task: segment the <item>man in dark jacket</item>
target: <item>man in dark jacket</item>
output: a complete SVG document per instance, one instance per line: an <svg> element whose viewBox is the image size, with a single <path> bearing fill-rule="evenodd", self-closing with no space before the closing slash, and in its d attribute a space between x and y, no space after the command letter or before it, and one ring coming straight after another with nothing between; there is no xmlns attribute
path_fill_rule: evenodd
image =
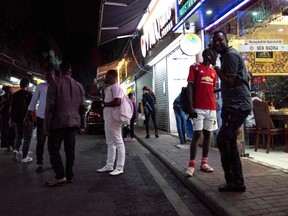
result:
<svg viewBox="0 0 288 216"><path fill-rule="evenodd" d="M13 123L15 128L16 136L16 138L14 146L14 150L12 156L12 160L14 161L18 161L18 159L19 149L22 144L22 139L23 141L23 146L22 151L23 153L21 162L30 162L34 159L28 156L28 153L32 136L33 130L33 125L32 116L25 121L24 120L28 107L32 97L32 93L28 91L29 84L29 80L25 78L23 78L20 82L20 90L16 92L12 95L10 114L10 119Z"/></svg>
<svg viewBox="0 0 288 216"><path fill-rule="evenodd" d="M61 76L54 81L49 82L46 99L46 105L44 121L44 130L47 135L48 133L48 149L50 157L50 161L56 174L56 179L45 184L49 187L53 187L66 182L72 183L74 174L73 172L73 168L75 153L75 136L78 129L83 132L85 125L84 117L85 113L85 97L84 90L81 84L75 81L71 76L72 73L70 64L66 63L62 63L60 66L61 72ZM64 139L64 146L66 158L66 165L64 170L64 168L59 150L61 149L61 144Z"/></svg>
<svg viewBox="0 0 288 216"><path fill-rule="evenodd" d="M213 47L215 51L221 55L221 70L216 64L216 57L215 53L212 63L221 81L221 90L223 103L221 115L222 119L222 124L217 137L217 143L221 156L222 165L225 175L226 184L219 187L219 191L225 191L244 192L246 188L244 181L241 162L237 145L237 133L239 129L252 109L252 105L250 91L249 87L247 70L241 55L237 50L229 46L227 36L223 31L216 31L213 35Z"/></svg>

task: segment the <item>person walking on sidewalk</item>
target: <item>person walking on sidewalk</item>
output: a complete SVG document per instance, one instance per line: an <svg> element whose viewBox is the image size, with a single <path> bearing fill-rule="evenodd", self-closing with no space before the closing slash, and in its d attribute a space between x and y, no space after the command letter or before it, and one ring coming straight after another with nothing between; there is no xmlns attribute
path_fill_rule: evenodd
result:
<svg viewBox="0 0 288 216"><path fill-rule="evenodd" d="M53 68L49 67L48 67L45 74L46 80L48 82L39 84L36 88L31 101L28 107L28 110L26 114L25 119L32 115L36 110L37 103L39 102L39 104L36 114L37 112L37 120L36 124L37 130L37 138L36 151L37 163L38 167L36 168L36 172L43 172L43 156L45 140L46 136L44 134L44 126L43 128L44 121L46 102L46 98L48 86L49 82L55 80L55 73Z"/></svg>
<svg viewBox="0 0 288 216"><path fill-rule="evenodd" d="M110 172L110 175L114 176L122 174L124 172L125 156L125 146L122 138L121 129L122 123L114 119L112 111L121 104L121 98L123 97L124 93L120 85L117 81L118 77L118 74L116 70L109 70L105 76L105 84L101 87L104 92L104 102L101 104L104 108L103 112L104 118L104 123L106 139L107 149L107 157L105 166L96 171L101 173L106 172ZM116 158L116 149L117 151L117 157L116 168L114 169L115 160Z"/></svg>
<svg viewBox="0 0 288 216"><path fill-rule="evenodd" d="M32 93L28 91L29 83L29 79L23 78L20 82L20 89L12 95L10 111L10 119L13 123L15 128L16 137L14 145L14 148L12 156L12 160L17 162L18 160L19 149L23 142L22 153L22 157L21 162L25 163L33 160L28 154L29 149L33 131L33 122L31 114L24 122L25 116L27 112L29 103L30 103L32 97Z"/></svg>
<svg viewBox="0 0 288 216"><path fill-rule="evenodd" d="M46 183L46 186L53 187L67 182L72 184L74 175L73 170L75 155L75 137L78 130L83 133L85 126L85 93L81 84L76 81L71 77L72 73L71 66L69 63L63 62L60 66L61 76L53 81L50 82L47 90L45 114L44 119L44 134L48 136L48 149L50 157L50 162L54 170L56 179ZM64 146L66 161L65 170L64 168L60 152L62 141L64 141Z"/></svg>
<svg viewBox="0 0 288 216"><path fill-rule="evenodd" d="M151 115L151 117L153 122L155 133L155 137L157 138L159 137L158 132L156 117L156 99L155 95L152 90L151 91L148 87L144 86L143 89L143 100L145 119L146 137L144 138L150 138L149 127L149 120Z"/></svg>
<svg viewBox="0 0 288 216"><path fill-rule="evenodd" d="M180 93L176 98L173 103L173 108L176 120L178 136L180 140L180 144L182 144L186 143L186 122L187 122L186 118L186 114L184 112L181 108L180 103Z"/></svg>
<svg viewBox="0 0 288 216"><path fill-rule="evenodd" d="M2 89L5 92L0 103L0 108L1 128L1 147L6 147L6 152L10 153L13 149L15 137L15 129L13 125L9 123L9 113L12 96L13 92L11 87L9 86L3 86Z"/></svg>
<svg viewBox="0 0 288 216"><path fill-rule="evenodd" d="M131 138L131 142L133 142L137 140L135 137L134 129L134 125L137 114L135 98L135 94L131 92L128 95L129 98L133 105L133 115L130 121L130 125L125 125L123 131L123 139L126 143L127 139L128 132L130 132Z"/></svg>
<svg viewBox="0 0 288 216"><path fill-rule="evenodd" d="M212 43L213 45L213 49L217 52L211 51L213 57L212 63L221 81L221 89L223 102L221 115L222 119L222 124L217 136L217 145L220 151L222 166L224 171L226 183L219 187L219 191L237 191L242 192L246 190L242 169L242 166L239 153L237 146L237 133L239 129L252 109L251 95L250 94L247 71L241 55L237 50L229 46L227 36L223 31L216 31L213 35ZM221 54L221 70L216 64L217 53Z"/></svg>
<svg viewBox="0 0 288 216"><path fill-rule="evenodd" d="M196 164L195 160L198 146L201 135L203 132L203 144L202 157L201 161L200 170L206 172L212 172L215 170L210 166L208 164L208 154L211 141L213 137L213 131L218 129L217 121L216 108L216 101L214 95L214 89L216 86L216 82L217 78L216 73L210 66L211 62L210 51L209 49L205 49L202 53L203 63L195 64L190 66L189 74L187 79L188 83L187 87L189 110L188 109L189 115L193 121L193 137L190 146L190 158L189 165L186 171L187 176L193 176L195 171Z"/></svg>

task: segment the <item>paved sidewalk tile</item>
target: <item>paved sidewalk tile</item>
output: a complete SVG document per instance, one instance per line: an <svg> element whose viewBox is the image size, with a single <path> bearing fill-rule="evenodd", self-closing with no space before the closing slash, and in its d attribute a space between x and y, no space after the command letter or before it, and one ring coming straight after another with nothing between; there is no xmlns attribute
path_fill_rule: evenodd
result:
<svg viewBox="0 0 288 216"><path fill-rule="evenodd" d="M175 175L201 199L218 215L288 215L288 174L278 169L270 168L254 162L246 158L241 158L242 162L246 188L246 192L241 193L231 192L225 192L219 193L218 186L225 183L223 170L221 164L220 155L217 149L211 148L208 158L209 158L208 164L214 168L214 173L206 173L200 171L200 163L202 152L201 148L198 149L196 160L196 167L195 176L191 177L187 177L185 173L189 160L189 144L185 144L179 147L179 139L165 132L160 132L160 137L156 139L153 135L150 139L145 139L145 131L141 129L137 128L136 133L138 140L153 153L164 163L166 164Z"/></svg>

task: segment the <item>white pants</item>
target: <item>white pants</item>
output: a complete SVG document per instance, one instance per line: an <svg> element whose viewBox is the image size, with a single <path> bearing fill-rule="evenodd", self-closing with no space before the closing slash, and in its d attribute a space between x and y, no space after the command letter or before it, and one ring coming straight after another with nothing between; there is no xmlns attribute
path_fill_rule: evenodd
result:
<svg viewBox="0 0 288 216"><path fill-rule="evenodd" d="M115 167L114 166L116 155L116 148L117 150L117 156L116 169L124 169L125 159L125 146L122 137L122 132L121 123L112 119L110 120L105 120L105 130L107 149L107 158L106 165Z"/></svg>

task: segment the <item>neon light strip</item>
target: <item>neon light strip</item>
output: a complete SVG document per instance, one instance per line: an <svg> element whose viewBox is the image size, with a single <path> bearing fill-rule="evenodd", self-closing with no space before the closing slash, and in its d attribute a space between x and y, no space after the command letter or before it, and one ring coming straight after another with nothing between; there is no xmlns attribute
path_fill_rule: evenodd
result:
<svg viewBox="0 0 288 216"><path fill-rule="evenodd" d="M206 31L210 29L218 24L223 20L226 18L241 7L243 6L250 1L252 0L246 0L242 2L228 12L218 19L213 23L206 27L205 30Z"/></svg>
<svg viewBox="0 0 288 216"><path fill-rule="evenodd" d="M194 14L194 13L201 5L205 0L200 0L200 2L198 2L196 6L184 17L181 21L177 23L172 30L174 33L181 25L182 27L182 24Z"/></svg>

